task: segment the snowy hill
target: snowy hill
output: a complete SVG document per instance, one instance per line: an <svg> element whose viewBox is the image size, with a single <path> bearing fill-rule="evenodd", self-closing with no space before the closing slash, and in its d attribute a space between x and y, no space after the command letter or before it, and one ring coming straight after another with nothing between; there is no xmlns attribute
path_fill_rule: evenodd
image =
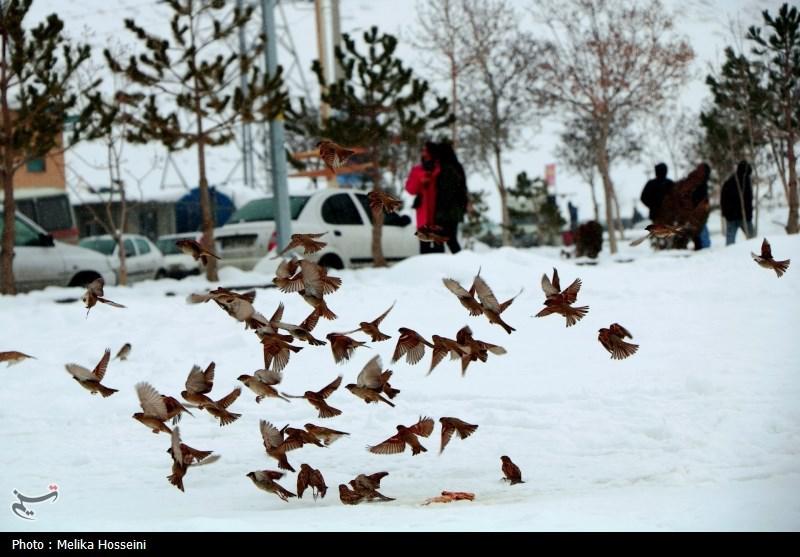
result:
<svg viewBox="0 0 800 557"><path fill-rule="evenodd" d="M1 350L19 350L38 357L2 371L5 384L0 396L2 492L39 493L55 482L61 491L57 503L37 506L37 521L22 521L6 511L0 520L2 530L748 530L798 530L800 521L796 495L800 490L800 391L798 327L800 320L800 237L770 236L775 257L794 261L782 279L750 260L761 238L701 252L653 253L645 246L623 250L617 261L605 257L595 266L580 266L559 259L553 250L510 250L415 257L387 269L336 272L344 286L327 300L340 319L320 322L314 336L351 329L398 303L380 327L394 338L358 349L350 362L335 366L329 347L306 347L289 361L280 390L292 394L319 389L341 374L348 384L375 353L395 372L392 385L400 390L395 407L366 405L341 387L327 400L344 414L322 421L307 401L266 399L258 405L247 388L229 410L244 416L224 429L203 411L180 422L184 443L223 455L217 463L187 471L184 494L170 485L169 437L152 433L130 417L139 410L134 384L147 380L163 393L178 397L190 367L216 361L215 393L221 397L238 384L236 377L262 367L261 347L254 336L212 304L186 305L185 295L210 287L201 278L141 283L129 288L108 288L107 297L129 308L95 307L87 318L80 302L56 304L54 300L79 297L79 289L53 289L0 299ZM306 462L322 471L330 488L327 498L315 503L309 496L286 503L255 488L245 474L277 466L265 453L258 430L259 419L296 426L311 422L351 433L328 448L308 446L287 454L295 468ZM399 326L450 337L468 323L477 338L504 346L509 353L472 364L462 379L457 362L443 361L428 378L429 351L420 365L390 364ZM439 423L421 455L374 455L364 449L423 416L454 416L480 426L466 441L455 438L439 456ZM501 301L525 290L502 316L517 330L510 336L484 318L470 317L440 282L446 275L468 284L478 269ZM567 330L561 317L532 318L544 301L538 281L555 266L566 284L578 276L584 282L577 301L592 308L582 321ZM127 341L134 346L128 362L112 361L103 383L120 391L106 400L81 389L63 368L70 361L92 368L107 346L115 352ZM397 501L346 507L339 503L335 487L358 474L389 471L380 491ZM627 360L613 362L597 340L597 329L618 321L632 332L640 351ZM300 322L310 309L299 296L259 288L254 306L267 315L283 300L288 321ZM426 506L420 503L444 490L474 491L476 501ZM223 268L222 285L266 284L272 277ZM501 481L500 455L508 455L520 466L525 484L511 486ZM294 491L296 475L290 474L279 483Z"/></svg>

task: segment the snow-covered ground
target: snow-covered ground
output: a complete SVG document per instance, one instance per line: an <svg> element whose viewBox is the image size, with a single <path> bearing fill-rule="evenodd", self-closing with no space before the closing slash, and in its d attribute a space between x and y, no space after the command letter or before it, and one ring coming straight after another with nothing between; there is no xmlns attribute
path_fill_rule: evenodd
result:
<svg viewBox="0 0 800 557"><path fill-rule="evenodd" d="M15 489L29 496L42 495L53 482L59 486L59 500L35 506L37 521L23 521L7 511L0 513L1 530L800 530L800 352L800 237L770 236L775 257L794 261L782 279L756 265L748 253L759 250L760 238L726 248L717 234L711 251L654 253L646 245L624 249L618 257L602 256L595 267L558 259L557 250L500 250L416 257L384 270L338 271L345 283L328 301L339 320L321 322L314 335L351 329L398 302L381 327L394 338L357 350L351 361L335 366L328 346L303 348L288 364L281 390L293 394L319 389L342 373L349 383L375 353L395 371L396 407L366 405L341 387L328 401L344 414L321 421L307 401L266 399L257 405L248 389L230 409L244 416L223 429L204 412L180 422L184 443L223 455L216 464L188 470L185 494L170 485L169 437L152 433L130 417L139 410L134 384L149 380L160 392L178 397L191 366L217 362L214 394L222 396L237 384L236 377L263 367L257 338L212 304L186 305L185 295L210 287L200 278L142 283L129 288L108 288L107 296L129 308L95 307L87 318L80 302L56 304L54 300L81 296L78 289L53 289L0 299L0 350L19 350L38 357L1 371L5 386L0 392L1 493L13 504ZM306 462L321 470L331 488L325 500L281 500L256 488L245 475L252 470L277 469L262 447L258 420L297 426L311 422L352 433L328 448L305 447L288 455L294 467ZM429 352L418 366L389 362L400 326L451 337L467 323L478 338L504 346L509 353L472 364L463 379L456 362L443 361L428 378ZM411 425L421 416L455 416L480 426L472 438L453 439L440 457L438 424L422 455L373 455L364 448L389 438L397 424ZM501 301L525 289L503 317L518 330L509 336L483 318L471 318L440 282L447 275L467 284L479 269ZM544 300L538 282L555 264L565 284L580 276L584 283L577 303L592 307L586 318L567 330L562 317L533 318ZM120 391L106 400L79 388L63 367L69 361L92 368L107 346L115 352L127 341L134 346L128 362L112 361L103 383ZM390 471L380 490L397 501L348 507L340 504L336 487L358 474ZM612 361L597 340L597 329L618 321L632 332L641 350L626 361ZM283 300L288 321L300 322L310 309L299 296L259 288L255 307L268 314ZM420 503L444 490L474 491L476 501L424 506ZM500 455L509 455L521 468L525 484L510 486L501 480ZM272 277L223 269L222 285L266 284ZM294 492L296 476L291 473L281 483Z"/></svg>

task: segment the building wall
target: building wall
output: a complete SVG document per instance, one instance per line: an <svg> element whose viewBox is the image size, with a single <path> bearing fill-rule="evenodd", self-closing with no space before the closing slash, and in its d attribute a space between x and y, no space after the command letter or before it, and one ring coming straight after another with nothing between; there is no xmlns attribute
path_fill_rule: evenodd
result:
<svg viewBox="0 0 800 557"><path fill-rule="evenodd" d="M126 233L144 235L154 241L160 236L175 233L175 205L171 202L146 202L128 204ZM105 220L105 204L85 204L75 206L74 209L78 225L80 237L95 235L103 235L107 233L101 225L94 221L94 214ZM120 205L116 201L112 206L112 212L115 222L119 221Z"/></svg>
<svg viewBox="0 0 800 557"><path fill-rule="evenodd" d="M43 171L36 170L37 164L35 161L24 164L14 173L13 180L13 188L38 188L45 187L66 190L64 155L62 148L63 142L63 132L56 139L57 145L44 157L44 166ZM14 113L12 109L12 121Z"/></svg>

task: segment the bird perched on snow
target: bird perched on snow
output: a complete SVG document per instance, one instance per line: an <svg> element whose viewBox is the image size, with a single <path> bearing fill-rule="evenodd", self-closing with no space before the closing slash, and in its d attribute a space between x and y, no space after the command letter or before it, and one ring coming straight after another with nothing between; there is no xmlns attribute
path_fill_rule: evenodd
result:
<svg viewBox="0 0 800 557"><path fill-rule="evenodd" d="M542 277L541 285L546 297L544 304L545 308L540 311L535 317L543 317L555 313L565 316L566 321L566 328L574 325L588 313L589 306L571 307L576 302L582 283L580 278L576 278L570 286L561 292L557 270L554 268L553 278L552 283L545 273Z"/></svg>
<svg viewBox="0 0 800 557"><path fill-rule="evenodd" d="M331 350L334 360L338 365L350 359L355 349L366 345L366 342L356 340L343 333L329 333L326 337L330 343Z"/></svg>
<svg viewBox="0 0 800 557"><path fill-rule="evenodd" d="M410 446L412 450L412 456L428 450L420 444L417 436L426 437L430 436L434 427L434 422L432 418L426 417L421 417L417 423L409 427L401 425L396 425L397 433L388 439L374 446L369 446L368 450L375 454L398 454L404 452L406 444Z"/></svg>
<svg viewBox="0 0 800 557"><path fill-rule="evenodd" d="M338 389L344 377L340 375L333 381L319 391L307 391L301 396L295 396L282 393L285 396L292 398L304 398L313 406L318 410L320 418L329 418L341 415L341 411L329 405L326 400L332 393Z"/></svg>
<svg viewBox="0 0 800 557"><path fill-rule="evenodd" d="M351 393L365 401L365 403L378 402L383 402L393 407L395 406L391 401L383 397L381 393L386 392L391 399L398 394L400 390L392 389L388 381L393 373L389 370L382 372L382 367L380 356L374 356L364 367L358 376L356 384L349 384L345 386Z"/></svg>
<svg viewBox="0 0 800 557"><path fill-rule="evenodd" d="M385 191L376 189L371 191L368 195L369 203L371 210L375 213L379 213L383 211L387 213L392 213L402 208L403 202Z"/></svg>
<svg viewBox="0 0 800 557"><path fill-rule="evenodd" d="M276 481L284 476L283 472L267 470L249 472L247 475L259 489L275 494L287 503L289 497L296 497L296 495L279 485Z"/></svg>
<svg viewBox="0 0 800 557"><path fill-rule="evenodd" d="M106 349L101 359L92 371L80 365L71 363L66 365L66 369L80 385L92 394L99 392L104 398L109 396L118 391L117 389L108 388L100 383L105 375L110 358L110 350Z"/></svg>
<svg viewBox="0 0 800 557"><path fill-rule="evenodd" d="M275 255L272 259L277 259L290 250L297 248L302 248L305 255L313 254L319 251L328 244L316 239L323 236L328 232L323 232L319 233L292 234L290 241L280 252Z"/></svg>
<svg viewBox="0 0 800 557"><path fill-rule="evenodd" d="M599 329L598 340L602 345L611 355L611 359L624 359L634 354L638 349L638 345L626 342L624 338L633 338L629 331L617 323L613 323L607 328L603 328Z"/></svg>
<svg viewBox="0 0 800 557"><path fill-rule="evenodd" d="M390 339L391 337L381 332L378 328L380 324L393 308L396 302L394 302L388 309L372 321L368 322L364 321L359 324L359 328L341 334L348 335L360 331L370 336L372 342L377 342Z"/></svg>
<svg viewBox="0 0 800 557"><path fill-rule="evenodd" d="M126 306L120 304L104 298L104 279L100 277L91 282L86 286L87 290L82 297L82 300L85 304L87 308L87 316L92 307L93 307L99 302L118 308L125 308Z"/></svg>
<svg viewBox="0 0 800 557"><path fill-rule="evenodd" d="M649 232L648 235L638 239L630 243L631 246L636 246L651 238L666 239L678 236L684 236L688 234L687 228L680 226L674 226L666 224L651 224L644 228Z"/></svg>
<svg viewBox="0 0 800 557"><path fill-rule="evenodd" d="M379 472L371 475L360 474L355 478L348 482L352 487L354 492L366 500L370 502L377 499L379 501L392 501L396 499L385 496L377 491L380 487L380 483L383 478L388 475L388 472Z"/></svg>
<svg viewBox="0 0 800 557"><path fill-rule="evenodd" d="M760 266L767 269L771 269L775 271L778 278L779 278L785 273L789 266L790 260L777 261L773 258L770 245L766 238L764 238L762 243L760 256L751 252L751 255L754 261Z"/></svg>
<svg viewBox="0 0 800 557"><path fill-rule="evenodd" d="M335 174L337 169L343 167L349 158L355 154L354 150L344 148L329 140L321 140L317 144L319 156L328 170Z"/></svg>
<svg viewBox="0 0 800 557"><path fill-rule="evenodd" d="M328 446L340 438L350 434L346 432L339 431L310 423L306 423L303 427L312 435L323 442L325 446Z"/></svg>
<svg viewBox="0 0 800 557"><path fill-rule="evenodd" d="M491 323L500 325L509 335L515 329L503 321L500 316L513 302L516 297L520 295L522 291L515 296L500 304L490 288L483 278L478 275L474 278L473 286L480 302L482 312Z"/></svg>
<svg viewBox="0 0 800 557"><path fill-rule="evenodd" d="M163 396L158 393L149 383L141 382L136 385L136 390L143 412L135 413L132 417L151 429L155 433L163 432L171 434L171 429L164 424L170 419L169 412Z"/></svg>
<svg viewBox="0 0 800 557"><path fill-rule="evenodd" d="M324 499L328 487L325 483L324 478L319 470L313 468L307 464L303 463L297 477L297 497L301 499L305 489L310 487L312 491L312 495L315 501L319 497Z"/></svg>
<svg viewBox="0 0 800 557"><path fill-rule="evenodd" d="M426 242L431 242L443 244L449 240L449 237L442 234L443 230L440 226L434 225L427 225L421 227L415 232L415 236L421 241Z"/></svg>
<svg viewBox="0 0 800 557"><path fill-rule="evenodd" d="M444 278L443 283L452 293L456 295L459 301L468 311L471 316L477 316L483 314L483 308L480 303L475 297L475 284L474 282L468 291L459 283L455 280L450 278Z"/></svg>
<svg viewBox="0 0 800 557"><path fill-rule="evenodd" d="M279 468L294 472L295 470L288 461L286 456L286 452L298 449L303 446L303 442L298 438L294 437L290 439L286 439L283 432L270 423L260 419L260 431L262 439L267 455L278 461Z"/></svg>
<svg viewBox="0 0 800 557"><path fill-rule="evenodd" d="M27 359L36 359L35 357L16 351L7 351L3 352L0 352L0 363L7 362L7 367L17 364Z"/></svg>
<svg viewBox="0 0 800 557"><path fill-rule="evenodd" d="M398 339L395 350L392 357L392 363L396 362L405 355L407 363L413 365L419 362L424 356L425 345L433 349L434 346L415 331L408 328L402 327L397 330L401 333Z"/></svg>
<svg viewBox="0 0 800 557"><path fill-rule="evenodd" d="M221 258L212 252L208 250L195 240L191 239L180 239L175 241L175 245L185 254L192 256L195 261L200 260L203 265L207 265L209 256L219 260Z"/></svg>
<svg viewBox="0 0 800 557"><path fill-rule="evenodd" d="M501 456L502 465L501 468L504 475L504 480L509 481L512 485L525 482L521 479L521 472L518 466L512 462L508 456Z"/></svg>
<svg viewBox="0 0 800 557"><path fill-rule="evenodd" d="M364 501L364 497L349 488L344 484L339 484L339 494L340 500L343 504L350 505L355 505L360 503Z"/></svg>
<svg viewBox="0 0 800 557"><path fill-rule="evenodd" d="M451 417L442 417L439 419L441 426L441 438L440 455L452 437L453 433L457 433L460 439L465 439L474 433L479 426L467 423L457 418Z"/></svg>
<svg viewBox="0 0 800 557"><path fill-rule="evenodd" d="M122 347L118 352L114 358L115 360L118 359L121 361L125 361L131 352L132 346L130 343L125 343Z"/></svg>
<svg viewBox="0 0 800 557"><path fill-rule="evenodd" d="M240 375L238 379L257 395L256 400L258 404L262 399L267 397L276 398L289 402L291 401L279 393L273 386L279 384L282 380L282 374L276 370L259 369L252 376L245 374Z"/></svg>

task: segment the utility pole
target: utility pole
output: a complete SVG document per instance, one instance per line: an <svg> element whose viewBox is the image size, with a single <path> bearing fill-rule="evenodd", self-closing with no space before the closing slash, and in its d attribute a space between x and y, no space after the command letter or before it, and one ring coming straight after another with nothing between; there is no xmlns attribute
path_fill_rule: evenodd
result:
<svg viewBox="0 0 800 557"><path fill-rule="evenodd" d="M281 250L288 244L291 232L290 210L288 189L287 166L284 147L284 134L283 117L280 113L276 118L269 123L269 149L271 161L271 167L273 194L276 205L275 217L277 236L277 249ZM277 72L277 37L274 11L278 0L261 0L262 22L262 31L267 40L265 55L267 75L272 78Z"/></svg>
<svg viewBox="0 0 800 557"><path fill-rule="evenodd" d="M242 149L243 163L244 183L246 187L255 188L255 181L252 132L250 123L242 122ZM238 33L240 55L244 56L247 49L244 26L240 26ZM242 92L246 96L249 88L246 75L243 71L240 76ZM237 7L240 11L244 9L243 0L237 0Z"/></svg>

